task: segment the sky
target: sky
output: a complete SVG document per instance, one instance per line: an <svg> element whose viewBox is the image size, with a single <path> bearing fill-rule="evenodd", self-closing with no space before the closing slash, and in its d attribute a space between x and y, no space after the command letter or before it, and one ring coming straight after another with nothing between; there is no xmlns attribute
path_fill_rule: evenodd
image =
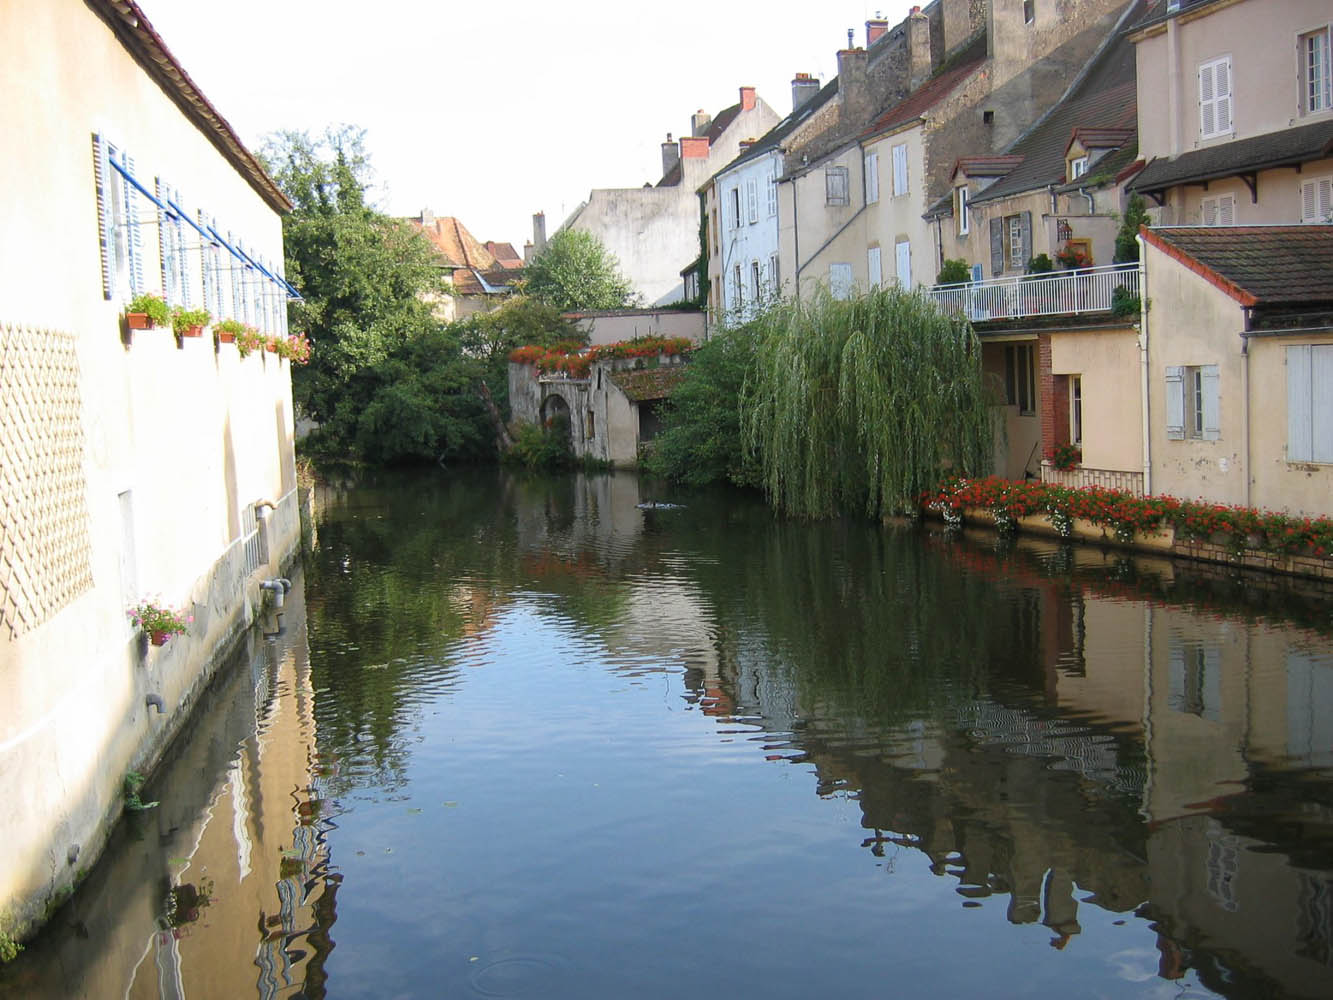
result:
<svg viewBox="0 0 1333 1000"><path fill-rule="evenodd" d="M836 74L836 55L853 27L856 46L865 45L865 21L880 12L893 26L911 10L907 2L867 3L862 0L772 0L763 4L697 0L657 4L591 0L570 4L485 0L466 4L425 0L226 0L139 0L141 9L189 75L252 151L276 130L319 132L345 123L363 128L376 182L371 196L381 210L397 216L417 215L423 208L458 217L477 239L510 242L520 251L532 232L532 213L545 211L548 234L597 187L637 187L661 177L661 145L667 133L688 134L690 115L700 107L713 114L738 101L738 87L751 84L780 117L791 111L790 81L796 72L810 72L826 82Z"/></svg>

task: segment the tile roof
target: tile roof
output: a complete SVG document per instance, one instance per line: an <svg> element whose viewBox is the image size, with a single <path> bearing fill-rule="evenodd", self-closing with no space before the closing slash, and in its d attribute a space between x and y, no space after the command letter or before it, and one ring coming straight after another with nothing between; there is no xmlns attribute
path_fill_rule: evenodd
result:
<svg viewBox="0 0 1333 1000"><path fill-rule="evenodd" d="M719 173L725 172L776 148L780 148L781 142L837 94L837 78L835 77L802 105L794 110L760 138L747 150L742 152L733 160L722 168Z"/></svg>
<svg viewBox="0 0 1333 1000"><path fill-rule="evenodd" d="M686 367L683 363L639 370L622 370L611 373L610 379L632 403L667 398L684 378Z"/></svg>
<svg viewBox="0 0 1333 1000"><path fill-rule="evenodd" d="M509 269L523 268L523 260L510 242L501 243L493 241L486 241L483 245L496 261L499 267Z"/></svg>
<svg viewBox="0 0 1333 1000"><path fill-rule="evenodd" d="M980 155L959 158L954 165L953 176L961 171L972 177L1003 177L1017 167L1023 160L1022 155Z"/></svg>
<svg viewBox="0 0 1333 1000"><path fill-rule="evenodd" d="M185 116L207 138L272 209L281 214L289 213L294 207L255 157L244 145L229 124L203 94L173 55L134 0L86 0L88 6L100 17L143 70L173 101Z"/></svg>
<svg viewBox="0 0 1333 1000"><path fill-rule="evenodd" d="M1290 306L1315 303L1333 303L1333 225L1292 225L1282 226L1200 227L1166 227L1143 230L1146 241L1178 260L1232 296L1243 306Z"/></svg>
<svg viewBox="0 0 1333 1000"><path fill-rule="evenodd" d="M1129 190L1152 194L1160 193L1178 184L1196 183L1278 167L1292 166L1333 155L1333 121L1323 121L1250 138L1220 144L1184 153L1173 159L1155 157L1129 186Z"/></svg>
<svg viewBox="0 0 1333 1000"><path fill-rule="evenodd" d="M948 96L986 61L986 40L983 34L970 46L959 54L957 64L927 81L905 99L891 107L875 118L861 134L862 139L890 131L919 118L937 103Z"/></svg>
<svg viewBox="0 0 1333 1000"><path fill-rule="evenodd" d="M1066 146L1065 153L1077 141L1086 149L1117 149L1136 136L1136 127L1104 128L1075 127Z"/></svg>
<svg viewBox="0 0 1333 1000"><path fill-rule="evenodd" d="M427 237L445 259L448 266L456 268L475 268L481 270L494 270L497 266L497 260L487 248L476 239L456 217L437 217L431 222L423 223L419 218L406 220Z"/></svg>

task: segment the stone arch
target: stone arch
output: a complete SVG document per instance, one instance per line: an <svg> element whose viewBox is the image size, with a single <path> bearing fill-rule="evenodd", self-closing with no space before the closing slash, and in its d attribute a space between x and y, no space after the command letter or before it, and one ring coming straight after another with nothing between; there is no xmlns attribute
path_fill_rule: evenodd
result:
<svg viewBox="0 0 1333 1000"><path fill-rule="evenodd" d="M559 392L549 392L543 398L539 413L540 424L549 430L562 436L568 445L572 445L573 436L571 430L573 410L568 401Z"/></svg>

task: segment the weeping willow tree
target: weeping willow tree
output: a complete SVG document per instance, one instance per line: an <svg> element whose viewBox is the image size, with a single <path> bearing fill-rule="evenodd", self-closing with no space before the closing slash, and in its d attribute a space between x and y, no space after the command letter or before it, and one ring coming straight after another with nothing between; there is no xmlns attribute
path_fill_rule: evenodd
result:
<svg viewBox="0 0 1333 1000"><path fill-rule="evenodd" d="M743 445L759 458L763 486L772 504L783 512L802 517L825 517L841 509L862 509L871 516L912 509L921 493L934 486L947 468L972 477L989 471L993 446L993 408L982 374L979 342L965 319L943 315L924 295L892 288L838 301L825 291L810 299L779 304L756 321L757 353L742 394Z"/></svg>

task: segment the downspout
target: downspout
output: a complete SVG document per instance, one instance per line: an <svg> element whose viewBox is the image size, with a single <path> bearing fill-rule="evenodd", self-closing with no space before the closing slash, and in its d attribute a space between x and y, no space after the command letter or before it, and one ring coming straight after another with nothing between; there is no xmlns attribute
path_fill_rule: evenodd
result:
<svg viewBox="0 0 1333 1000"><path fill-rule="evenodd" d="M1140 352L1141 372L1143 474L1144 496L1152 495L1151 467L1150 378L1149 355L1149 330L1145 243L1141 232L1135 236L1139 254L1138 273L1140 292L1140 315L1138 344Z"/></svg>
<svg viewBox="0 0 1333 1000"><path fill-rule="evenodd" d="M795 298L799 301L801 296L800 289L800 274L801 268L800 264L799 235L799 204L796 186L795 177L786 183L791 183L792 196L794 252L793 259L793 281Z"/></svg>
<svg viewBox="0 0 1333 1000"><path fill-rule="evenodd" d="M1247 314L1246 329L1240 332L1242 340L1241 362L1242 388L1242 423L1244 474L1244 507L1251 507L1251 437L1250 406L1248 334L1249 318Z"/></svg>
<svg viewBox="0 0 1333 1000"><path fill-rule="evenodd" d="M1088 215L1090 217L1095 215L1095 201L1093 196L1087 192L1083 186L1078 187L1078 193L1088 200Z"/></svg>

